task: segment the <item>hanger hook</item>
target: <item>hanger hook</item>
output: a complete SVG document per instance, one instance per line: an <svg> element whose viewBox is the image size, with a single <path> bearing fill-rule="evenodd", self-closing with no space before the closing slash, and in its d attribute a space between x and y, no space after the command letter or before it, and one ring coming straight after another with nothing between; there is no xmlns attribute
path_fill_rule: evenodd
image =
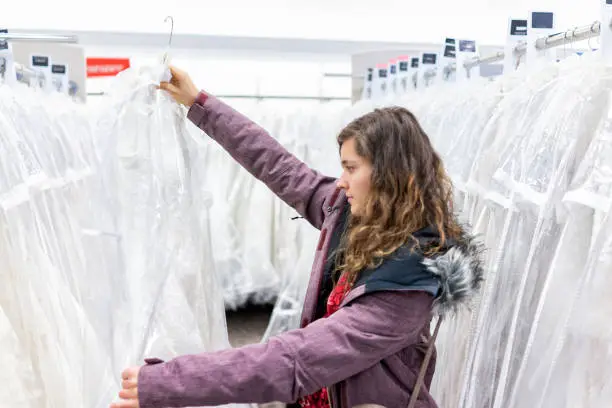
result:
<svg viewBox="0 0 612 408"><path fill-rule="evenodd" d="M172 16L167 16L164 21L166 23L167 23L169 19L171 24L171 29L168 44L168 48L172 47L171 46L173 35L174 25L174 21Z"/></svg>

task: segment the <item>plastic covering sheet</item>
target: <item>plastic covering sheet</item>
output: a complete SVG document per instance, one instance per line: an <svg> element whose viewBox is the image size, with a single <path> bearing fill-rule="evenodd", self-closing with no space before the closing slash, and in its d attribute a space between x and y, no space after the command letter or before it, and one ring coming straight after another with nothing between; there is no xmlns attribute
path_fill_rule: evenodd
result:
<svg viewBox="0 0 612 408"><path fill-rule="evenodd" d="M603 317L610 311L610 214L612 195L612 165L610 123L610 96L612 73L593 55L568 59L557 64L540 64L501 78L494 82L476 81L465 85L449 84L396 100L417 114L443 158L456 187L455 205L461 218L480 234L487 247L487 278L481 298L474 304L473 313L444 324L438 342L438 367L432 390L441 406L473 408L532 407L597 407L612 404L612 384L609 365L611 332Z"/></svg>
<svg viewBox="0 0 612 408"><path fill-rule="evenodd" d="M226 309L237 309L251 303L258 304L274 304L285 311L281 314L293 321L299 321L304 292L313 258L317 234L312 226L272 193L266 186L241 167L216 143L203 135L199 129L189 126L189 132L206 151L205 164L205 184L210 190L214 199L210 208L211 226L214 235L212 256L219 277ZM341 123L338 119L339 108L312 106L305 107L283 106L265 102L242 109L248 117L263 127L289 151L316 169L327 174L339 174L338 150L333 134ZM270 329L265 337L279 333L281 329ZM278 327L293 327L286 322L278 323ZM285 308L291 305L290 312Z"/></svg>
<svg viewBox="0 0 612 408"><path fill-rule="evenodd" d="M0 359L4 375L0 374L0 407L106 408L119 391L120 372L127 366L141 364L144 357L170 358L176 355L229 348L222 296L211 254L210 192L206 190L206 146L195 142L185 128L185 113L154 87L166 72L162 66L139 71L129 70L117 78L112 97L94 114L59 94L46 94L23 86L0 86Z"/></svg>

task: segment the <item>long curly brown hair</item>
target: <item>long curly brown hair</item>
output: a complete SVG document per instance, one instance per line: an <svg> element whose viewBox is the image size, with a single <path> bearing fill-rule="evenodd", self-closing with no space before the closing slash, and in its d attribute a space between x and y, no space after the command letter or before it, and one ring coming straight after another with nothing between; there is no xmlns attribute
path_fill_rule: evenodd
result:
<svg viewBox="0 0 612 408"><path fill-rule="evenodd" d="M401 247L412 242L418 247L418 243L412 234L426 227L432 227L438 230L440 240L423 251L429 254L439 251L449 239L458 239L462 233L452 209L452 185L439 156L434 149L427 135L411 112L401 107L390 107L376 110L353 121L340 132L337 139L340 149L344 142L354 138L357 153L372 164L371 190L366 199L363 210L358 216L350 216L348 227L337 255L337 270L347 273L349 282L353 282L359 272L366 268L374 268L380 265L384 259Z"/></svg>

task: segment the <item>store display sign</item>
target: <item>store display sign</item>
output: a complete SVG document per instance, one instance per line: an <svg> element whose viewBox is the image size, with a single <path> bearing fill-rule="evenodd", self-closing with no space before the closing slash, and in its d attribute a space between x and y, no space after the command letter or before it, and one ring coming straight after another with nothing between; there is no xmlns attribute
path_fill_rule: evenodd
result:
<svg viewBox="0 0 612 408"><path fill-rule="evenodd" d="M532 12L532 19L531 28L538 29L552 29L554 26L554 14L550 12Z"/></svg>
<svg viewBox="0 0 612 408"><path fill-rule="evenodd" d="M602 25L602 29L600 30L599 41L599 51L601 54L602 58L607 66L612 66L612 32L609 28ZM601 5L601 11L600 22L612 21L612 0L605 0Z"/></svg>
<svg viewBox="0 0 612 408"><path fill-rule="evenodd" d="M456 47L453 45L446 45L444 52L444 57L449 58L455 58L456 56Z"/></svg>
<svg viewBox="0 0 612 408"><path fill-rule="evenodd" d="M17 81L12 50L10 44L7 40L0 40L0 82L13 83ZM8 30L4 29L0 29L0 33L8 33Z"/></svg>
<svg viewBox="0 0 612 408"><path fill-rule="evenodd" d="M510 27L510 35L513 36L526 36L527 34L527 20L511 20Z"/></svg>
<svg viewBox="0 0 612 408"><path fill-rule="evenodd" d="M30 67L36 74L36 78L33 78L34 83L31 83L31 85L50 91L52 90L51 63L49 56L39 55L31 55L30 62Z"/></svg>
<svg viewBox="0 0 612 408"><path fill-rule="evenodd" d="M476 45L475 41L465 40L461 40L459 44L459 46L460 52L464 52L475 53L476 51Z"/></svg>
<svg viewBox="0 0 612 408"><path fill-rule="evenodd" d="M8 50L9 46L8 45L8 41L4 39L0 39L0 50ZM5 34L9 33L8 32L8 30L4 29L0 29L0 33Z"/></svg>
<svg viewBox="0 0 612 408"><path fill-rule="evenodd" d="M41 68L45 68L49 67L49 57L43 56L32 56L32 66L35 67Z"/></svg>
<svg viewBox="0 0 612 408"><path fill-rule="evenodd" d="M528 22L528 28L526 41L527 47L525 60L528 65L536 61L541 60L556 61L556 52L551 49L539 49L534 46L539 38L546 37L555 34L554 25L555 27L555 22L554 13L548 12L535 11L529 13Z"/></svg>
<svg viewBox="0 0 612 408"><path fill-rule="evenodd" d="M87 78L96 77L104 77L115 76L119 73L131 67L129 58L87 58Z"/></svg>
<svg viewBox="0 0 612 408"><path fill-rule="evenodd" d="M423 55L422 62L423 64L428 65L435 65L437 60L437 54L431 53L424 53Z"/></svg>
<svg viewBox="0 0 612 408"><path fill-rule="evenodd" d="M66 65L58 64L53 64L51 68L53 89L58 92L63 93L68 93L69 89L69 85L68 68Z"/></svg>

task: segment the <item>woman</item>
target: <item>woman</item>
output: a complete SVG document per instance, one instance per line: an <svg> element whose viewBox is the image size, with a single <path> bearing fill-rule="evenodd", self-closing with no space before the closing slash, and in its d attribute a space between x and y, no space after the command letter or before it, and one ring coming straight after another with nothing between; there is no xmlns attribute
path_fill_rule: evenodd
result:
<svg viewBox="0 0 612 408"><path fill-rule="evenodd" d="M434 373L435 359L425 358L430 341L430 322L433 315L453 311L475 294L483 278L478 248L456 222L451 209L451 187L440 160L428 138L411 113L401 108L380 109L361 117L347 126L338 137L343 173L338 180L318 174L294 157L261 128L212 96L198 90L185 72L172 68L172 81L160 85L180 103L189 107L188 118L219 143L243 166L313 225L321 231L303 311L301 328L271 338L268 342L224 351L179 357L167 362L149 358L145 366L126 369L123 375L121 402L112 405L116 408L139 408L210 406L232 403L260 403L282 401L300 407L406 407L413 396L412 406L420 408L437 407L428 389Z"/></svg>

